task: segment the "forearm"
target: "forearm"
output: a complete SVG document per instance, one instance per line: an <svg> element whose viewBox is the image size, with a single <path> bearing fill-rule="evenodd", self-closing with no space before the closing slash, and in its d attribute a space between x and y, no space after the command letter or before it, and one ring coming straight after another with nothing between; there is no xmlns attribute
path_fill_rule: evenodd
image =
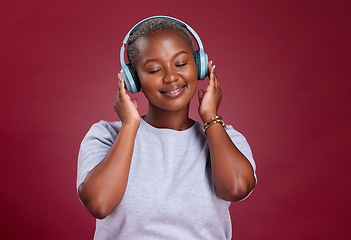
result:
<svg viewBox="0 0 351 240"><path fill-rule="evenodd" d="M90 172L83 183L79 186L79 197L92 215L98 218L104 218L116 208L122 199L127 185L129 172L136 133L138 128L138 124L127 124L123 125L116 139L105 158L94 168Z"/></svg>
<svg viewBox="0 0 351 240"><path fill-rule="evenodd" d="M253 169L250 163L242 153L237 149L221 124L215 124L208 128L206 132L210 151L212 172L217 195L222 199L233 202L243 199L245 197L251 192L255 185L255 181Z"/></svg>

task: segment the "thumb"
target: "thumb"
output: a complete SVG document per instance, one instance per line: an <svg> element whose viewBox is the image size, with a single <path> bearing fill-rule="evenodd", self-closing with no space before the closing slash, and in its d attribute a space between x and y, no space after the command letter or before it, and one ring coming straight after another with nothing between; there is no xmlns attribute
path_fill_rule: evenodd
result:
<svg viewBox="0 0 351 240"><path fill-rule="evenodd" d="M198 94L199 103L201 104L201 102L203 98L205 93L203 89L199 89Z"/></svg>

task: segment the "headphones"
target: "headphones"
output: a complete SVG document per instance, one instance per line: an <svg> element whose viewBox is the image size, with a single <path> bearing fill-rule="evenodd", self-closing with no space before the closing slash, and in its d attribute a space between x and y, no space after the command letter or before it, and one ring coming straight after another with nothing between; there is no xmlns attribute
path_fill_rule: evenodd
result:
<svg viewBox="0 0 351 240"><path fill-rule="evenodd" d="M177 23L188 30L192 35L195 39L198 45L199 50L195 51L195 55L194 55L197 72L198 79L204 79L208 74L208 57L204 50L203 45L199 37L195 31L189 26L185 23L175 18L167 16L154 16L145 19L136 24L127 34L124 39L123 42L120 53L121 71L123 75L126 86L129 92L135 93L141 90L141 88L137 73L134 69L131 64L126 64L124 60L125 45L126 45L129 38L141 24L147 21L152 19L159 18L167 19L173 21Z"/></svg>

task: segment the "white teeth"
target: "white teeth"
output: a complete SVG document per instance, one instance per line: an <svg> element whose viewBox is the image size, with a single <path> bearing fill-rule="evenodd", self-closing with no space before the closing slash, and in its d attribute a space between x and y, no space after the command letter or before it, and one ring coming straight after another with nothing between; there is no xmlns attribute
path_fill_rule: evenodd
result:
<svg viewBox="0 0 351 240"><path fill-rule="evenodd" d="M180 91L180 89L176 89L176 90L171 91L168 93L175 93Z"/></svg>

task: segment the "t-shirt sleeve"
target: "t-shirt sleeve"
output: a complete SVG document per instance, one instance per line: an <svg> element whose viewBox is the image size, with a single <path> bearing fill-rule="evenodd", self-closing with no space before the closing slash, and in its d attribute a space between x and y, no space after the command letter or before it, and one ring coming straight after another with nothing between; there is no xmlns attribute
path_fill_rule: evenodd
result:
<svg viewBox="0 0 351 240"><path fill-rule="evenodd" d="M232 141L239 150L247 159L250 163L253 169L254 175L256 181L257 183L256 170L256 166L255 162L253 158L253 155L249 145L245 137L239 132L234 129L231 125L227 125L226 131Z"/></svg>
<svg viewBox="0 0 351 240"><path fill-rule="evenodd" d="M117 136L117 130L113 127L109 123L104 121L100 121L100 122L93 125L87 133L81 143L79 152L78 156L77 179L76 185L77 189L84 181L89 172L98 164L104 159Z"/></svg>

